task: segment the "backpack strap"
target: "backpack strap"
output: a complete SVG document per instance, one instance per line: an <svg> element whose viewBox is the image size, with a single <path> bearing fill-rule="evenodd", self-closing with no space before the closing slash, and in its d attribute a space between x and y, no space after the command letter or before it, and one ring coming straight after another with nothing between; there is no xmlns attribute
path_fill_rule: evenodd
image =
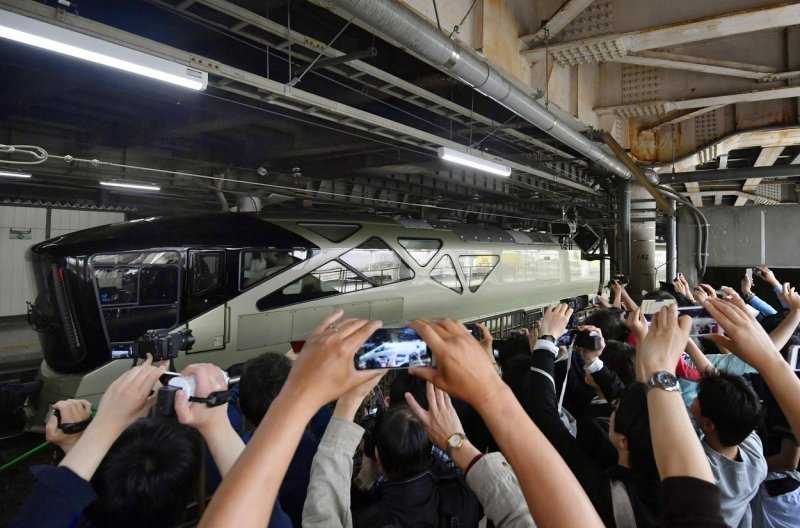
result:
<svg viewBox="0 0 800 528"><path fill-rule="evenodd" d="M630 498L626 488L622 481L614 479L610 479L611 492L613 509L615 521L617 528L636 528L636 522Z"/></svg>

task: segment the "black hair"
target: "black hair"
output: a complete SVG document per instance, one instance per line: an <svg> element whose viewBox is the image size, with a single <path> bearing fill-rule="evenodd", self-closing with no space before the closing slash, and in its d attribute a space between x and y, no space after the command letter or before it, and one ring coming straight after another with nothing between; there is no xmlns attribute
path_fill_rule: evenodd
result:
<svg viewBox="0 0 800 528"><path fill-rule="evenodd" d="M404 396L406 392L410 393L421 407L427 410L428 406L426 387L426 382L421 378L412 375L406 370L400 370L391 383L389 389L389 404L393 405L406 402Z"/></svg>
<svg viewBox="0 0 800 528"><path fill-rule="evenodd" d="M99 466L91 482L99 498L86 509L86 517L96 526L120 528L149 527L174 527L181 523L188 503L196 493L202 454L199 438L195 432L169 418L141 418L128 427L113 444Z"/></svg>
<svg viewBox="0 0 800 528"><path fill-rule="evenodd" d="M666 300L677 300L675 295L667 291L659 289L644 294L642 299L645 300L663 301Z"/></svg>
<svg viewBox="0 0 800 528"><path fill-rule="evenodd" d="M239 404L245 418L252 424L256 426L260 423L270 406L281 390L288 377L291 366L291 360L280 354L268 352L248 361L244 366L239 385Z"/></svg>
<svg viewBox="0 0 800 528"><path fill-rule="evenodd" d="M627 341L628 331L620 319L623 312L620 308L611 307L606 309L597 310L585 319L583 324L594 326L600 329L605 340Z"/></svg>
<svg viewBox="0 0 800 528"><path fill-rule="evenodd" d="M646 394L647 390L646 385L638 381L630 384L624 389L615 412L614 427L615 432L625 436L627 440L630 466L633 471L650 479L658 479L659 477L653 450Z"/></svg>
<svg viewBox="0 0 800 528"><path fill-rule="evenodd" d="M618 341L608 340L602 354L602 360L606 366L616 373L625 386L636 380L636 351L634 347Z"/></svg>
<svg viewBox="0 0 800 528"><path fill-rule="evenodd" d="M432 444L423 425L407 404L392 404L376 425L375 443L383 470L386 477L389 481L402 479L422 473L430 467L433 461L432 454Z"/></svg>
<svg viewBox="0 0 800 528"><path fill-rule="evenodd" d="M750 383L744 377L721 371L719 373L705 376L700 380L697 398L702 416L708 419L714 424L720 443L727 447L738 445L758 426L762 418L762 408L759 398Z"/></svg>

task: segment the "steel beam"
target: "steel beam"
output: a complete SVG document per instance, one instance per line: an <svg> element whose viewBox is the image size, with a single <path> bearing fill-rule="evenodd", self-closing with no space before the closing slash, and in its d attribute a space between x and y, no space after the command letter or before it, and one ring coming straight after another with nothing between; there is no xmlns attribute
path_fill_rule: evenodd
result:
<svg viewBox="0 0 800 528"><path fill-rule="evenodd" d="M750 178L766 179L783 179L800 178L800 165L780 165L776 166L754 168L750 167L740 168L731 168L719 170L711 170L674 173L660 173L661 184L677 184L734 181L744 181Z"/></svg>
<svg viewBox="0 0 800 528"><path fill-rule="evenodd" d="M548 35L548 31L551 38L562 31L568 25L591 4L594 0L567 0L549 20L544 25L544 26L535 33L522 36L521 40L527 44L544 41Z"/></svg>

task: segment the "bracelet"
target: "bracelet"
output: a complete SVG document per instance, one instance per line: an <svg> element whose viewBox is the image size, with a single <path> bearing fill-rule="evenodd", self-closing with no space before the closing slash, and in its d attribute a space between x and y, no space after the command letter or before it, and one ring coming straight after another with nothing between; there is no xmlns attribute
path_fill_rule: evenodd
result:
<svg viewBox="0 0 800 528"><path fill-rule="evenodd" d="M484 453L478 453L470 462L467 466L464 472L465 477L469 472L474 465L484 456Z"/></svg>
<svg viewBox="0 0 800 528"><path fill-rule="evenodd" d="M749 303L755 296L755 294L751 292L747 292L749 293L743 293L743 298L746 303Z"/></svg>

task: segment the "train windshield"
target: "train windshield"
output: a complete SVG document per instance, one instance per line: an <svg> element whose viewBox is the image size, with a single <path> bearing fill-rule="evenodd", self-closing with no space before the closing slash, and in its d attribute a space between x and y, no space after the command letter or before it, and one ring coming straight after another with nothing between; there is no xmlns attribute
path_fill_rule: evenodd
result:
<svg viewBox="0 0 800 528"><path fill-rule="evenodd" d="M175 251L151 251L97 255L92 258L96 290L108 338L111 343L128 342L133 341L148 330L156 328L173 328L179 321L178 297L180 284L180 254Z"/></svg>

